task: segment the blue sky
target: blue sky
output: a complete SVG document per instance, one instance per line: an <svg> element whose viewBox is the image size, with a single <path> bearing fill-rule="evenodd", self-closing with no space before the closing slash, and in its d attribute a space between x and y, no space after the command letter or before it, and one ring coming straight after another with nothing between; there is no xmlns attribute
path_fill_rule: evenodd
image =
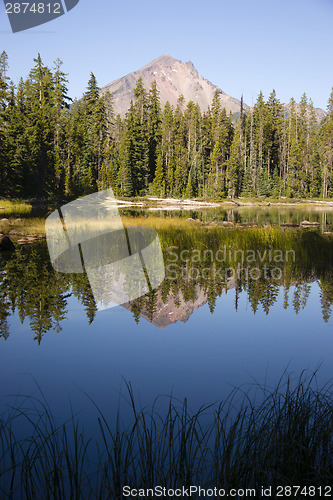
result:
<svg viewBox="0 0 333 500"><path fill-rule="evenodd" d="M117 0L83 0L70 12L56 20L37 28L12 35L3 4L0 0L0 51L5 50L9 54L10 76L16 84L20 76L26 77L33 64L33 58L40 52L44 62L50 66L57 57L64 61L63 70L69 74L71 97L80 97L86 86L91 70L95 73L100 87L139 68L166 52L183 62L191 60L202 75L231 95L238 98L243 94L245 102L251 105L261 89L266 98L274 87L282 103L293 97L298 101L304 91L313 99L315 106L325 109L333 83L333 0L190 0L169 0L164 2L156 0L130 0L124 3Z"/></svg>

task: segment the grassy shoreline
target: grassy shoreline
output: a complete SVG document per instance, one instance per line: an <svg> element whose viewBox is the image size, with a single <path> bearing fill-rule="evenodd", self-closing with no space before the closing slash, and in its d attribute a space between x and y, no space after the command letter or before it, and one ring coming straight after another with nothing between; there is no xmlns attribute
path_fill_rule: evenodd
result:
<svg viewBox="0 0 333 500"><path fill-rule="evenodd" d="M325 199L279 198L281 199L261 197L256 198L250 197L249 198L241 197L234 200L230 199L215 199L207 198L201 199L197 198L193 199L177 198L158 198L145 196L147 197L140 197L129 198L117 197L118 204L126 206L136 206L144 208L153 207L162 209L171 206L187 207L190 209L197 207L207 208L220 207L262 207L273 206L277 207L284 206L314 206L333 207L333 199L329 198ZM53 200L15 199L12 200L0 198L0 217L2 212L13 211L29 212L34 207L61 206L74 200Z"/></svg>
<svg viewBox="0 0 333 500"><path fill-rule="evenodd" d="M235 219L221 220L214 215L214 210L222 209L221 213L229 209L266 209L281 207L300 209L314 209L313 213L333 209L333 200L331 205L316 204L313 200L306 205L295 201L292 206L287 203L280 205L271 203L270 206L245 204L239 207L230 202L227 208L222 202L218 205L196 203L183 200L166 200L164 206L155 200L147 200L151 204L144 205L142 201L119 199L117 205L119 209L125 226L140 225L150 226L160 230L172 227L192 232L199 228L209 226L210 231L214 228L221 230L245 229L254 228L268 230L274 227L278 227L282 230L290 226L296 228L302 226L299 220L297 224L288 222L269 222L265 220L259 221L254 217L250 220L247 216L242 222ZM56 209L56 205L47 205L37 208L26 201L13 200L9 201L0 200L0 237L8 236L16 242L23 243L33 242L35 237L45 236L45 218ZM307 228L317 228L322 224L318 222L309 222ZM333 234L326 230L326 226L331 229L332 225L325 222L324 234ZM200 215L195 219L191 217L196 211L200 211ZM176 217L172 217L172 211L177 212ZM30 241L24 240L30 236ZM163 213L164 209L170 213ZM307 216L306 212L303 218Z"/></svg>
<svg viewBox="0 0 333 500"><path fill-rule="evenodd" d="M255 488L294 485L322 487L331 485L333 481L333 401L331 384L318 388L315 375L307 375L303 372L296 380L285 374L275 388L257 385L248 392L243 388L236 389L221 403L203 406L197 411L191 411L186 400L182 403L169 397L164 410L160 410L157 399L150 408L138 407L131 385L127 384L127 397L132 415L129 423L122 424L121 414L104 416L95 404L99 436L87 436L87 429L82 428L77 418L72 415L66 423L58 425L45 399L27 398L0 420L0 490L3 499L23 498L30 500L44 498L65 499L121 499L123 485L130 485L134 488L152 488L156 485L175 488L199 485L204 488ZM31 427L31 433L25 438L17 439L15 433L21 419Z"/></svg>

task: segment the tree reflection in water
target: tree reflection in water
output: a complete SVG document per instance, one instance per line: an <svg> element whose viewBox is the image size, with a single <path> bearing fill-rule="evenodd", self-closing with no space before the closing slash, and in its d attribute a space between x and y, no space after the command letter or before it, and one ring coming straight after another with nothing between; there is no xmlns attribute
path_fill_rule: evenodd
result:
<svg viewBox="0 0 333 500"><path fill-rule="evenodd" d="M195 310L207 303L212 314L215 310L217 298L232 289L235 296L235 307L237 311L240 293L246 293L253 314L261 306L267 315L277 301L280 290L283 289L283 308L292 307L296 314L306 306L312 283L318 282L323 321L328 322L333 302L333 272L332 268L333 240L330 235L322 235L315 231L294 231L275 228L265 230L254 228L241 231L216 228L182 231L162 230L159 234L163 249L166 268L166 278L158 289L123 306L131 311L136 322L143 318L162 328L178 321L186 322ZM77 298L84 308L89 324L94 321L97 309L86 274L61 274L53 271L45 242L20 247L10 256L0 255L0 336L6 340L10 333L10 318L16 311L22 323L27 319L35 340L40 343L45 333L52 330L59 333L64 319L68 317L70 309L68 302L70 297ZM294 251L294 258L272 260L272 252L279 250L284 256L289 249ZM223 248L231 249L222 262L218 251ZM261 249L254 260L247 250L255 251ZM181 257L183 249L191 249L185 259ZM193 249L197 250L195 259ZM205 253L204 249L212 250Z"/></svg>

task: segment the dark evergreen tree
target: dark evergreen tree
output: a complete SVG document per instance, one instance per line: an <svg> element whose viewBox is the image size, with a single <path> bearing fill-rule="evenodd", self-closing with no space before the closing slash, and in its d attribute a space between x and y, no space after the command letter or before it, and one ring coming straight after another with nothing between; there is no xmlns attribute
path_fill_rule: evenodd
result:
<svg viewBox="0 0 333 500"><path fill-rule="evenodd" d="M154 80L151 85L149 93L148 110L149 110L148 125L148 137L149 159L149 173L148 182L151 182L155 175L156 164L158 155L161 151L161 136L162 138L161 123L162 123L160 102L159 95L159 91L157 90L156 81Z"/></svg>
<svg viewBox="0 0 333 500"><path fill-rule="evenodd" d="M37 57L34 61L36 66L31 70L26 86L27 104L27 116L28 118L27 129L29 141L30 157L29 174L29 184L27 188L29 194L41 197L49 196L56 192L56 187L54 183L55 176L54 153L54 130L53 113L54 105L53 82L52 73L43 63L39 53Z"/></svg>
<svg viewBox="0 0 333 500"><path fill-rule="evenodd" d="M3 51L0 56L0 193L6 196L11 187L10 173L6 167L7 161L10 156L7 145L6 136L8 121L7 107L10 99L14 99L9 90L7 73L8 67L8 57L5 51Z"/></svg>

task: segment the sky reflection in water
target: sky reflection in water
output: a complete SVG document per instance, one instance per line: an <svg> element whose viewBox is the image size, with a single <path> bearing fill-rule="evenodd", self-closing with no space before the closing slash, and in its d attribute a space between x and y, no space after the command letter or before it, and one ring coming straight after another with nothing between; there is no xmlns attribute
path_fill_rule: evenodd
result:
<svg viewBox="0 0 333 500"><path fill-rule="evenodd" d="M154 297L148 297L127 305L96 313L93 300L84 276L64 276L54 273L48 262L44 244L16 253L6 264L2 262L1 287L2 300L0 308L2 335L0 352L1 406L5 407L9 400L5 395L16 394L30 394L36 390L35 378L58 417L68 415L69 397L74 406L85 409L83 416L89 414L92 405L82 391L89 395L107 415L119 406L119 391L125 392L124 381L130 381L141 404L150 406L156 396L172 394L180 399L187 397L192 408L223 399L233 387L258 381L274 385L285 370L299 374L302 369L314 370L322 363L319 379L324 382L333 377L331 358L333 343L333 319L329 319L332 300L332 274L329 263L297 262L283 267L283 280L263 279L258 282L247 283L229 278L226 283L198 282L179 279L165 281Z"/></svg>

